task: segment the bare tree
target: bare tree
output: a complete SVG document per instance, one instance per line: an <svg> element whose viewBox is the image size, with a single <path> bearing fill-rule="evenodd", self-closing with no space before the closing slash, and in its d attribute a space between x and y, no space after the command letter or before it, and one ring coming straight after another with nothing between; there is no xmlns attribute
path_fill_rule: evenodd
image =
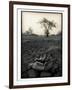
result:
<svg viewBox="0 0 72 90"><path fill-rule="evenodd" d="M31 27L29 27L29 29L24 33L27 35L31 35L33 31Z"/></svg>
<svg viewBox="0 0 72 90"><path fill-rule="evenodd" d="M31 34L32 34L33 31L31 27L30 26L28 30L30 35Z"/></svg>
<svg viewBox="0 0 72 90"><path fill-rule="evenodd" d="M49 30L52 30L53 27L56 27L56 24L52 21L50 21L45 18L43 18L39 23L44 27L45 31L45 34L48 38L49 34Z"/></svg>

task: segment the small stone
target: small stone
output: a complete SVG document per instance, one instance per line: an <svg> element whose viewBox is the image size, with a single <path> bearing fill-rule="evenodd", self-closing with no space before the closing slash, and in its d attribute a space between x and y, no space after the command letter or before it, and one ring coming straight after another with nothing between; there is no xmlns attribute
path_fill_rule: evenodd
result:
<svg viewBox="0 0 72 90"><path fill-rule="evenodd" d="M44 66L43 63L36 61L37 62L33 63L32 68L39 71L43 71L44 70Z"/></svg>

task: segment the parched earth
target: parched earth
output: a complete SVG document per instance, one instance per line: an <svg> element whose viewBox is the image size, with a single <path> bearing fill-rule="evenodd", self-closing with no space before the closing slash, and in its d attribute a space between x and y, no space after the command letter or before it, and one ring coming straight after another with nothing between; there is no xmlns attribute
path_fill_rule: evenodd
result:
<svg viewBox="0 0 72 90"><path fill-rule="evenodd" d="M55 36L51 37L47 37L49 38L43 37L44 38L40 37L24 37L22 38L21 51L21 56L22 54L21 59L21 78L33 78L48 77L61 77L62 75L62 48L61 37L59 36ZM41 58L42 58L44 57L43 62ZM38 58L39 59L41 60L39 62Z"/></svg>

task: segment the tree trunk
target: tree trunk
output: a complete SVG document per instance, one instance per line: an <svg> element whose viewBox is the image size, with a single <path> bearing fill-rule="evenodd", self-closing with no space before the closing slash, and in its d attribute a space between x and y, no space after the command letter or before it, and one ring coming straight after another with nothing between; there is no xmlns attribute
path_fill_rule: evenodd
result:
<svg viewBox="0 0 72 90"><path fill-rule="evenodd" d="M48 38L49 34L49 30L46 30L46 35Z"/></svg>

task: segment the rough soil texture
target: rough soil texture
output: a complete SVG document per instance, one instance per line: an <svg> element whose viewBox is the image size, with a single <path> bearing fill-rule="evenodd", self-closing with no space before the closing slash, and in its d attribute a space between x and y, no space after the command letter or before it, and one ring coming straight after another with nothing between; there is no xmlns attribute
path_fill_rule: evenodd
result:
<svg viewBox="0 0 72 90"><path fill-rule="evenodd" d="M31 78L46 77L57 77L62 76L62 47L61 43L62 45L61 37L60 35L54 36L45 37L39 36L26 36L22 35L21 50L21 56L22 54L21 59L21 78ZM35 59L38 58L42 57L45 56L44 59L43 66L40 64L36 64L36 63Z"/></svg>

